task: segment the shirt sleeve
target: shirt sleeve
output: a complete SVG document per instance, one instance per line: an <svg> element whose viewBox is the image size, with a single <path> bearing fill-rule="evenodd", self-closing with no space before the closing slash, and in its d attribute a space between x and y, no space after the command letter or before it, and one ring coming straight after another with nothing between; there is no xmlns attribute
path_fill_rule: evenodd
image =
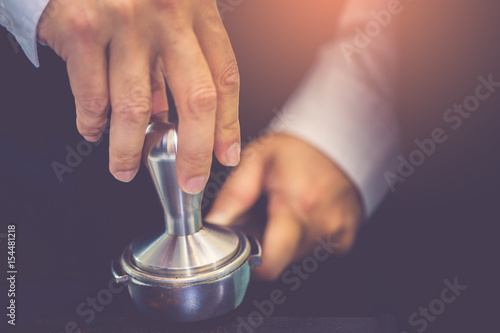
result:
<svg viewBox="0 0 500 333"><path fill-rule="evenodd" d="M36 36L38 22L49 0L0 0L0 25L4 26L8 31L12 33L30 61L37 67L39 67Z"/></svg>
<svg viewBox="0 0 500 333"><path fill-rule="evenodd" d="M286 103L280 115L271 120L270 128L274 131L284 133L298 137L315 147L335 162L353 182L361 195L366 218L371 215L387 193L388 187L384 177L384 172L390 169L398 153L399 126L395 112L395 91L397 72L397 53L394 34L397 16L403 9L399 1L375 0L354 0L347 2L341 17L336 38L322 47L313 66L305 78Z"/></svg>

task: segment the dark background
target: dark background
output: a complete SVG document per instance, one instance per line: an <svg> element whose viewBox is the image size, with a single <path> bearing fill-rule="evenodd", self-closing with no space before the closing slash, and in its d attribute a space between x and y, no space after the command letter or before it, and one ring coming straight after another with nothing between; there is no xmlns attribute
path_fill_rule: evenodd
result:
<svg viewBox="0 0 500 333"><path fill-rule="evenodd" d="M76 306L106 287L111 277L109 267L111 258L120 253L131 240L162 223L161 209L148 174L142 169L130 184L119 183L108 173L108 136L60 183L50 165L55 161L64 162L67 145L75 149L82 138L76 131L74 106L64 63L47 48L39 47L41 68L35 70L19 48L12 44L5 29L0 29L0 233L6 233L8 223L17 225L18 296L17 322L32 327L34 332L61 332L69 319L81 324L84 320L75 313ZM388 313L393 314L401 331L416 332L408 323L409 315L439 296L445 279L452 281L455 277L469 288L430 325L426 332L475 332L498 331L497 315L500 308L498 227L500 143L500 94L499 90L455 131L447 130L449 138L405 183L399 184L360 233L356 246L348 256L328 260L295 292L288 292L286 303L277 307L272 317L376 317ZM441 119L445 110L474 92L479 74L500 81L500 6L497 1L449 0L438 1L420 0L405 3L398 30L401 61L399 112L406 146L411 150L413 140L430 137L431 129L448 126ZM274 108L280 108L313 59L316 47L331 37L339 5L331 1L282 1L245 1L224 17L239 63L242 79L241 106L242 140L247 143L272 117ZM233 323L237 316L245 317L256 308L251 302L267 299L272 288L289 289L282 283L269 284L254 282L242 307L227 316L193 326L174 327L148 321L137 315L124 291L88 325L81 325L89 332L111 331L110 327L124 327L120 332L153 326L159 331L215 329ZM261 207L257 207L257 218L264 219ZM3 241L0 248L6 254L6 247ZM223 169L214 163L215 172Z"/></svg>

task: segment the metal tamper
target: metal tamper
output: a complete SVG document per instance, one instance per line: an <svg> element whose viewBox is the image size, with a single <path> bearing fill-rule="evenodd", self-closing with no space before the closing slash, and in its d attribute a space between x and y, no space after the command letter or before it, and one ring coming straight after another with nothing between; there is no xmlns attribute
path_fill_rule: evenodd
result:
<svg viewBox="0 0 500 333"><path fill-rule="evenodd" d="M249 283L252 267L260 265L261 259L261 249L257 240L238 231L202 222L201 211L202 194L193 195L183 192L178 185L175 172L176 158L177 134L175 125L168 122L168 112L162 112L153 116L147 130L143 154L143 159L152 177L164 209L165 229L164 233L154 236L137 238L127 247L119 258L112 263L112 272L116 281L127 285L131 297L138 310L146 315L165 320L179 322L199 321L224 314L236 308L242 301Z"/></svg>

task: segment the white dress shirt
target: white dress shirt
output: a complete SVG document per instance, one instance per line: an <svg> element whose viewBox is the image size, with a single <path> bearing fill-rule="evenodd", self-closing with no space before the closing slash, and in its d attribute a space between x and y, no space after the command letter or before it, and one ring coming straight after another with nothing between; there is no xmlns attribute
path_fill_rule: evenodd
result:
<svg viewBox="0 0 500 333"><path fill-rule="evenodd" d="M283 113L272 122L270 126L274 131L286 133L300 138L318 149L335 162L355 184L362 198L366 217L372 214L387 192L388 188L384 176L396 159L399 128L395 117L394 108L397 62L397 55L393 36L395 21L400 12L404 9L398 0L348 0L339 22L337 37L319 50L316 62L299 87L284 106ZM13 34L32 63L38 67L36 36L36 27L43 11L49 0L0 0L0 24L4 26ZM359 31L367 31L364 37Z"/></svg>
<svg viewBox="0 0 500 333"><path fill-rule="evenodd" d="M398 60L394 34L397 17L404 9L398 0L349 0L342 13L335 38L319 50L316 61L305 78L286 103L281 114L271 122L271 129L298 137L315 147L336 163L357 187L362 199L366 218L371 215L385 196L389 188L383 173L393 168L398 152L399 125L395 113L395 92ZM359 31L364 31L368 26L370 37L361 40ZM391 15L382 16L376 15L380 10ZM385 19L381 25L376 17Z"/></svg>
<svg viewBox="0 0 500 333"><path fill-rule="evenodd" d="M0 0L0 24L15 36L17 41L31 62L37 67L39 67L36 36L37 27L40 17L48 3L50 0Z"/></svg>

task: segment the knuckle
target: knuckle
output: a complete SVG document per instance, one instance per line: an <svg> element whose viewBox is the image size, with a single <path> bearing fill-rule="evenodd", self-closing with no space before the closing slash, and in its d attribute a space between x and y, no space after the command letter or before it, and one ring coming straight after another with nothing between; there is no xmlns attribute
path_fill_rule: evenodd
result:
<svg viewBox="0 0 500 333"><path fill-rule="evenodd" d="M324 223L323 228L324 228L323 233L327 235L338 235L341 230L342 227L341 222L341 218L338 216L330 216L328 220Z"/></svg>
<svg viewBox="0 0 500 333"><path fill-rule="evenodd" d="M117 165L118 164L120 169L125 170L129 170L134 169L139 162L141 157L141 153L139 152L127 151L117 150L115 149L111 151L111 157L114 161Z"/></svg>
<svg viewBox="0 0 500 333"><path fill-rule="evenodd" d="M167 32L170 37L178 36L183 36L190 31L192 32L193 27L190 23L190 15L185 11L186 6L184 5L185 1L183 0L162 0L158 1L154 1L154 10L162 17L166 18L165 23L168 27L168 31Z"/></svg>
<svg viewBox="0 0 500 333"><path fill-rule="evenodd" d="M86 10L75 11L71 12L65 17L66 21L65 23L67 30L71 35L75 35L81 37L92 37L101 32L101 21L98 14L93 12L92 10L84 9Z"/></svg>
<svg viewBox="0 0 500 333"><path fill-rule="evenodd" d="M99 126L90 126L80 123L82 122L77 122L77 127L78 131L82 136L87 137L91 137L100 136L103 132L103 128Z"/></svg>
<svg viewBox="0 0 500 333"><path fill-rule="evenodd" d="M238 117L237 116L234 118L232 118L224 122L222 122L221 127L217 130L219 131L221 130L227 133L228 132L232 134L237 137L239 137L240 125Z"/></svg>
<svg viewBox="0 0 500 333"><path fill-rule="evenodd" d="M137 11L136 2L128 0L113 0L108 2L108 7L112 14L114 18L123 23L128 23L132 21L136 15Z"/></svg>
<svg viewBox="0 0 500 333"><path fill-rule="evenodd" d="M189 101L189 110L194 117L201 115L199 114L214 113L217 106L217 94L215 88L212 84L205 84L199 86L193 90L188 99Z"/></svg>
<svg viewBox="0 0 500 333"><path fill-rule="evenodd" d="M151 99L145 96L136 96L133 98L128 97L117 102L114 106L114 114L119 117L125 122L134 125L141 125L149 121L150 114L152 107L152 103Z"/></svg>
<svg viewBox="0 0 500 333"><path fill-rule="evenodd" d="M197 151L192 151L183 153L179 157L186 167L186 169L194 171L196 170L200 170L204 168L208 169L210 165L212 157L212 152L209 150L199 150Z"/></svg>
<svg viewBox="0 0 500 333"><path fill-rule="evenodd" d="M165 12L166 13L170 13L178 11L180 7L182 0L181 1L177 0L164 0L160 1L156 2L157 9Z"/></svg>
<svg viewBox="0 0 500 333"><path fill-rule="evenodd" d="M320 204L320 199L318 194L314 193L314 191L302 191L299 195L299 207L301 215L306 216L310 216L314 215L315 211L319 208Z"/></svg>
<svg viewBox="0 0 500 333"><path fill-rule="evenodd" d="M218 88L221 93L228 94L238 94L240 87L240 78L239 69L235 61L233 61L226 65L218 78L217 82L218 84Z"/></svg>
<svg viewBox="0 0 500 333"><path fill-rule="evenodd" d="M79 98L76 98L76 103L79 108L87 114L94 117L102 117L104 113L106 113L109 107L109 101L108 97L83 97Z"/></svg>

